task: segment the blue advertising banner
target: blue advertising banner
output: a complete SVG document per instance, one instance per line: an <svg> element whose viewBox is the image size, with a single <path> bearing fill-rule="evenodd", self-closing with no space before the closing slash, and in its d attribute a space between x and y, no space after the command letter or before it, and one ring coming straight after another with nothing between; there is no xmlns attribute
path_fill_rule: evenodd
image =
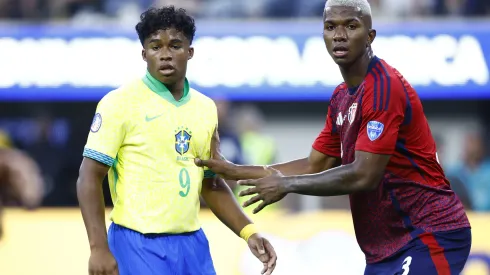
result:
<svg viewBox="0 0 490 275"><path fill-rule="evenodd" d="M194 42L195 56L189 63L188 77L193 87L208 95L224 97L234 100L276 101L291 100L328 100L335 87L342 81L338 68L328 55L322 39L322 22L312 22L197 22L197 36ZM35 101L56 100L63 101L98 100L109 91L136 77L143 76L146 64L141 60L141 46L134 30L108 26L96 28L83 28L67 26L50 26L0 25L0 101ZM399 70L416 89L423 99L490 99L489 65L490 61L490 21L454 22L439 21L435 22L419 22L383 23L375 26L378 34L373 46L375 53Z"/></svg>

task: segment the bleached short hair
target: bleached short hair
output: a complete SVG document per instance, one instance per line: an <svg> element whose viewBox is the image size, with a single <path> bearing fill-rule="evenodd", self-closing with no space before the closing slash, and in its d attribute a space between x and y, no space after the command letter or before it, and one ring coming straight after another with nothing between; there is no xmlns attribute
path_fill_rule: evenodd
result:
<svg viewBox="0 0 490 275"><path fill-rule="evenodd" d="M326 4L325 5L325 10L330 7L339 6L358 8L359 8L362 14L371 16L371 9L370 5L367 0L327 0Z"/></svg>

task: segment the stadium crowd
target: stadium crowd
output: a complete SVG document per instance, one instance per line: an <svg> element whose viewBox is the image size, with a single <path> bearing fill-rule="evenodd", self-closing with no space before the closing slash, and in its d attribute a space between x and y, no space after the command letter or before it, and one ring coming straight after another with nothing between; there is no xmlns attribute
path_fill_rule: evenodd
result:
<svg viewBox="0 0 490 275"><path fill-rule="evenodd" d="M83 19L97 17L100 21L103 17L124 19L133 17L149 6L154 5L166 5L173 4L185 8L191 13L200 18L230 18L237 19L314 17L321 16L324 0L251 0L245 1L223 0L0 0L0 18L31 20L44 20L71 19L83 22ZM398 18L432 16L484 16L490 12L490 2L485 0L408 0L404 1L394 0L370 0L374 14L378 17L389 17Z"/></svg>

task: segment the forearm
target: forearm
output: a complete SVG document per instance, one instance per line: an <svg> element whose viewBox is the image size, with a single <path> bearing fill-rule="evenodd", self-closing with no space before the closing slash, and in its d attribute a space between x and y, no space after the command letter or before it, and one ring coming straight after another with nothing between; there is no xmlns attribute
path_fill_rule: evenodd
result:
<svg viewBox="0 0 490 275"><path fill-rule="evenodd" d="M96 179L85 179L81 176L77 182L77 195L83 218L88 236L90 247L91 249L108 248L106 227L105 220L105 207L102 186L102 180Z"/></svg>
<svg viewBox="0 0 490 275"><path fill-rule="evenodd" d="M234 180L249 179L256 179L265 177L269 176L269 172L263 166L247 165L237 165L237 168L227 176ZM307 158L271 165L268 166L280 171L282 174L287 176L292 175L299 175L314 172L309 169L310 168L309 163Z"/></svg>
<svg viewBox="0 0 490 275"><path fill-rule="evenodd" d="M218 218L222 222L236 234L239 236L241 231L244 227L252 222L245 214L240 207L228 185L220 178L206 180L209 182L204 183L201 194L207 205Z"/></svg>
<svg viewBox="0 0 490 275"><path fill-rule="evenodd" d="M285 179L287 193L295 193L304 195L321 196L331 196L344 195L364 191L368 191L369 189L363 180L362 175L356 172L353 165L345 165L325 171L320 173L287 177Z"/></svg>

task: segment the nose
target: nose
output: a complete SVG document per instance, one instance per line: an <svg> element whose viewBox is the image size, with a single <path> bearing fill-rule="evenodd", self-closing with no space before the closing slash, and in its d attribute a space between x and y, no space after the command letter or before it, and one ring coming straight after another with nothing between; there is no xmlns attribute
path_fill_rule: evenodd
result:
<svg viewBox="0 0 490 275"><path fill-rule="evenodd" d="M163 61L170 61L172 59L171 52L167 47L162 47L161 51L160 52L160 60Z"/></svg>
<svg viewBox="0 0 490 275"><path fill-rule="evenodd" d="M346 33L345 28L340 26L341 27L336 28L334 33L333 40L336 42L345 42L347 39L347 31Z"/></svg>

